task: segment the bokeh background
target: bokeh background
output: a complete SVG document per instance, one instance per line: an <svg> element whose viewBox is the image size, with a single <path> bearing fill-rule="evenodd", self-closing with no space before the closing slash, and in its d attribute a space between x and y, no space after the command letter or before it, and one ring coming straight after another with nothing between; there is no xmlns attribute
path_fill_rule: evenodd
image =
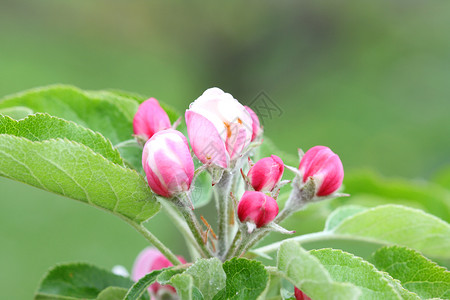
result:
<svg viewBox="0 0 450 300"><path fill-rule="evenodd" d="M182 111L208 87L217 86L232 94L244 104L261 102L261 95L279 110L264 118L265 132L279 148L295 156L297 147L306 149L318 144L330 146L342 159L346 170L372 169L385 176L431 180L450 164L450 1L389 0L371 1L230 1L224 2L188 1L46 0L39 1L1 0L0 5L0 97L34 87L57 83L67 83L86 89L121 89L155 97ZM130 269L135 256L146 244L145 240L119 219L85 205L0 177L0 283L3 299L30 299L42 276L49 267L59 262L86 261L108 268L120 263ZM169 222L160 213L147 226L179 253L187 253Z"/></svg>

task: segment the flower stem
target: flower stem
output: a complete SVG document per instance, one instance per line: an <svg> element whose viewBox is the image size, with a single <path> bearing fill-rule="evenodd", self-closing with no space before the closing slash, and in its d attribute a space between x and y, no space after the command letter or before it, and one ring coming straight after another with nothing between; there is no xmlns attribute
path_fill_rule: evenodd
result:
<svg viewBox="0 0 450 300"><path fill-rule="evenodd" d="M132 221L128 221L128 223L140 233L155 247L174 265L180 265L181 263L179 259L174 255L172 251L168 248L155 236L146 228L141 224L138 224Z"/></svg>
<svg viewBox="0 0 450 300"><path fill-rule="evenodd" d="M227 252L224 257L223 261L227 260L231 258L235 255L235 251L237 248L239 241L240 243L241 236L241 232L242 231L238 230Z"/></svg>
<svg viewBox="0 0 450 300"><path fill-rule="evenodd" d="M195 248L196 249L191 249L198 253L191 253L192 257L196 257L199 255L206 258L206 253L203 252L202 248L198 244L186 222L179 214L174 208L172 204L164 200L158 199L164 208L167 214L171 219L174 224L178 229L184 238L187 245Z"/></svg>
<svg viewBox="0 0 450 300"><path fill-rule="evenodd" d="M202 255L207 258L213 257L214 256L210 250L206 245L203 240L202 231L197 219L195 215L191 209L190 208L186 206L182 206L180 210L187 223L187 224L191 231L198 245L202 251Z"/></svg>
<svg viewBox="0 0 450 300"><path fill-rule="evenodd" d="M224 171L222 176L220 180L214 187L215 196L216 204L218 215L218 233L219 237L218 246L218 256L221 257L225 254L228 244L228 227L229 223L228 214L228 204L230 201L229 195L232 182L233 174L228 171Z"/></svg>

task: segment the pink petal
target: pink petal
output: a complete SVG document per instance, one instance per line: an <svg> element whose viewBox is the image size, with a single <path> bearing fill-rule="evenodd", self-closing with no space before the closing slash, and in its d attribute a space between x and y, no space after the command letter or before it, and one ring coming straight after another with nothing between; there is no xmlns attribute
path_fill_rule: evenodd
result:
<svg viewBox="0 0 450 300"><path fill-rule="evenodd" d="M201 115L188 110L185 115L190 143L195 154L200 161L205 164L214 164L223 168L228 168L229 156L227 152L223 141L213 124L207 119Z"/></svg>

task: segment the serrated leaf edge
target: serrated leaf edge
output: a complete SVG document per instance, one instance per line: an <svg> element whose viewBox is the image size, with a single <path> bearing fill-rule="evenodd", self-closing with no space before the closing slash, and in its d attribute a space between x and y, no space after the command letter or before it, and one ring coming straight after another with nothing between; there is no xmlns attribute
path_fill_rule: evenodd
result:
<svg viewBox="0 0 450 300"><path fill-rule="evenodd" d="M37 112L39 113L32 114L20 120L16 120L6 115L1 115L13 122L19 124L29 119L36 118L42 116L50 117L50 119L54 119L66 123L71 124L94 135L103 141L109 146L110 146L112 151L116 153L120 159L122 163L120 164L114 163L123 167L125 166L123 159L120 155L119 151L114 146L110 140L104 136L99 132L83 126L75 122L61 118L45 113ZM86 145L85 146L89 148L99 155L104 156L93 149ZM63 138L51 138L44 141L56 140ZM67 138L64 138L75 143L83 144L78 142L71 140ZM29 140L32 142L40 142L38 141L33 141ZM4 134L9 135L16 136L11 134ZM19 135L15 137L20 137Z"/></svg>
<svg viewBox="0 0 450 300"><path fill-rule="evenodd" d="M25 138L12 135L8 134L0 134L0 136L7 136L23 140L28 143L46 144L50 144L56 142L64 142L72 144L85 150L105 161L105 162L123 170L123 171L135 174L147 185L147 188L151 197L140 201L147 201L152 198L157 204L155 204L161 206L150 190L144 177L135 170L121 166L112 162L83 144L69 140L65 138L63 139L59 138L55 139L51 139L43 141L31 141ZM113 214L127 221L131 221L139 224L143 223L148 220L140 222L135 222L138 218L141 213L137 214L135 218L131 219L121 214L116 213L114 210L109 210L99 206L91 202L88 196L86 197L88 204L105 211ZM54 192L46 188L43 184L42 187L37 187L49 192L69 198L78 201L85 203L86 202L65 195ZM16 181L32 186L34 186L26 182L19 180L13 179ZM0 173L0 176L11 178L4 173ZM120 200L116 198L117 202Z"/></svg>

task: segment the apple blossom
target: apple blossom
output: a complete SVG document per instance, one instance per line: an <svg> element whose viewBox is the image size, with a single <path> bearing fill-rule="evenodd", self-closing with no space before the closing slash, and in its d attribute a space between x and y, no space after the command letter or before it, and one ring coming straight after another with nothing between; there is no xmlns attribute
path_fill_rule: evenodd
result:
<svg viewBox="0 0 450 300"><path fill-rule="evenodd" d="M257 115L250 107L246 106L244 106L245 108L249 113L252 119L252 136L251 141L253 141L261 135L262 131L262 129L260 125L259 119Z"/></svg>
<svg viewBox="0 0 450 300"><path fill-rule="evenodd" d="M218 88L210 88L191 104L185 115L188 133L191 145L195 154L202 163L215 165L224 168L229 168L235 160L241 156L252 139L253 131L253 122L250 113L231 95Z"/></svg>
<svg viewBox="0 0 450 300"><path fill-rule="evenodd" d="M134 263L132 271L132 279L137 282L143 277L149 273L153 271L173 266L173 265L160 251L155 248L147 247L139 254ZM152 296L155 295L162 289L175 294L175 290L172 286L168 285L162 286L156 282L150 285L148 289ZM182 256L177 256L182 263L186 263L186 260Z"/></svg>

